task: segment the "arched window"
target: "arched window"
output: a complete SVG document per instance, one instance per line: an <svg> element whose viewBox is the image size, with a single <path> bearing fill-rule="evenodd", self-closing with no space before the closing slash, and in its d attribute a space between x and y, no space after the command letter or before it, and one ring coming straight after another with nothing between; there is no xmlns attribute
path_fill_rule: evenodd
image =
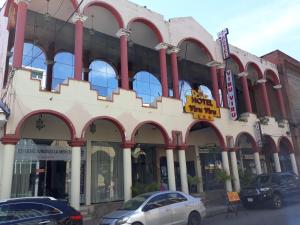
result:
<svg viewBox="0 0 300 225"><path fill-rule="evenodd" d="M155 101L156 98L162 95L162 88L159 80L152 74L146 71L141 71L137 73L136 73L134 77L133 86L133 90L135 90L138 96L142 98L144 104L149 104Z"/></svg>
<svg viewBox="0 0 300 225"><path fill-rule="evenodd" d="M187 81L181 80L179 82L179 90L180 98L184 105L186 102L186 98L187 94L189 96L191 96L191 88L190 84Z"/></svg>
<svg viewBox="0 0 300 225"><path fill-rule="evenodd" d="M89 80L91 84L93 89L97 91L100 96L108 96L112 95L112 92L116 90L118 87L118 83L116 71L114 69L111 65L104 61L99 60L95 60L90 64L89 69L90 69L89 76Z"/></svg>
<svg viewBox="0 0 300 225"><path fill-rule="evenodd" d="M206 94L208 99L213 99L213 97L211 91L208 87L204 85L200 85L199 88L203 93L205 96Z"/></svg>
<svg viewBox="0 0 300 225"><path fill-rule="evenodd" d="M57 88L59 84L63 82L69 78L73 78L74 74L74 56L72 53L66 52L60 52L55 55L54 60L53 72L52 89L56 89Z"/></svg>

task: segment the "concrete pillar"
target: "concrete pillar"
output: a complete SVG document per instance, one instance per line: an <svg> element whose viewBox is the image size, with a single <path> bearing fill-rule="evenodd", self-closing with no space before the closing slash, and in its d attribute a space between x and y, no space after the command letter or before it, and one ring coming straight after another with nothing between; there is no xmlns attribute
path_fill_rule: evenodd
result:
<svg viewBox="0 0 300 225"><path fill-rule="evenodd" d="M21 68L22 66L23 53L24 45L25 30L26 26L27 12L28 5L30 2L30 0L19 0L18 3L17 17L16 24L16 28L14 44L14 48L13 65L14 68Z"/></svg>
<svg viewBox="0 0 300 225"><path fill-rule="evenodd" d="M252 108L252 104L251 103L249 91L247 79L247 75L246 73L240 78L242 82L243 93L243 97L246 107L247 112L251 113L253 112Z"/></svg>
<svg viewBox="0 0 300 225"><path fill-rule="evenodd" d="M240 192L240 184L238 168L237 163L236 153L235 151L231 151L230 154L231 163L232 169L232 173L233 179L234 189L236 192Z"/></svg>
<svg viewBox="0 0 300 225"><path fill-rule="evenodd" d="M8 143L10 142L4 143L2 139L3 144L2 161L1 160L2 168L1 183L0 196L0 200L7 199L11 197L12 182L13 176L14 160L15 156L15 152L16 142L14 143Z"/></svg>
<svg viewBox="0 0 300 225"><path fill-rule="evenodd" d="M226 171L227 175L230 175L230 171L228 157L227 151L222 151L221 156L222 154L222 161L223 169ZM229 192L233 191L232 190L232 185L231 180L227 180L225 184L226 186L226 190Z"/></svg>
<svg viewBox="0 0 300 225"><path fill-rule="evenodd" d="M80 174L81 154L81 147L79 146L73 146L72 148L72 152L71 171L71 192L70 205L76 209L77 210L81 209L80 208Z"/></svg>
<svg viewBox="0 0 300 225"><path fill-rule="evenodd" d="M124 145L123 148L123 165L124 173L123 177L124 181L124 201L127 201L131 199L132 197L132 190L131 192L132 184L132 172L131 153L131 145Z"/></svg>
<svg viewBox="0 0 300 225"><path fill-rule="evenodd" d="M198 184L197 187L198 185L198 190L199 192L203 192L203 186L202 171L200 157L199 151L196 149L195 148L196 160L196 175L201 178L201 180Z"/></svg>
<svg viewBox="0 0 300 225"><path fill-rule="evenodd" d="M217 105L217 107L220 107L220 98L219 94L218 79L216 66L212 66L211 68L211 72L212 88L212 93Z"/></svg>
<svg viewBox="0 0 300 225"><path fill-rule="evenodd" d="M186 159L185 150L179 150L178 153L179 158L180 174L181 182L182 192L186 193L187 194L189 193L188 186L187 174Z"/></svg>
<svg viewBox="0 0 300 225"><path fill-rule="evenodd" d="M160 66L161 86L162 84L162 96L164 97L168 97L168 88L167 75L167 71L166 54L166 50L168 47L169 46L165 43L159 43L156 47L155 46L156 50L159 50Z"/></svg>
<svg viewBox="0 0 300 225"><path fill-rule="evenodd" d="M255 163L257 175L262 174L261 164L260 159L259 152L256 152L253 154L254 156Z"/></svg>
<svg viewBox="0 0 300 225"><path fill-rule="evenodd" d="M179 99L180 99L179 90L179 80L178 69L177 58L177 54L179 50L178 48L174 47L168 52L171 54L171 66L172 72L173 90L173 94L174 98Z"/></svg>
<svg viewBox="0 0 300 225"><path fill-rule="evenodd" d="M82 80L82 76L83 60L82 61L83 55L83 24L87 17L81 14L77 13L75 13L73 17L73 21L75 24L75 37L74 56L74 79L77 80Z"/></svg>
<svg viewBox="0 0 300 225"><path fill-rule="evenodd" d="M278 153L276 152L277 153L273 153L274 162L275 166L275 172L281 172L281 167Z"/></svg>
<svg viewBox="0 0 300 225"><path fill-rule="evenodd" d="M169 190L174 191L176 191L176 186L175 175L174 162L173 149L167 149L166 152L167 163L168 175L168 186Z"/></svg>
<svg viewBox="0 0 300 225"><path fill-rule="evenodd" d="M121 87L126 90L129 90L129 86L128 69L128 45L127 45L129 34L130 36L130 31L126 29L122 28L116 34L120 39L120 53L121 75Z"/></svg>
<svg viewBox="0 0 300 225"><path fill-rule="evenodd" d="M298 175L298 170L296 161L295 156L295 154L294 153L290 153L290 157L292 166L293 172Z"/></svg>

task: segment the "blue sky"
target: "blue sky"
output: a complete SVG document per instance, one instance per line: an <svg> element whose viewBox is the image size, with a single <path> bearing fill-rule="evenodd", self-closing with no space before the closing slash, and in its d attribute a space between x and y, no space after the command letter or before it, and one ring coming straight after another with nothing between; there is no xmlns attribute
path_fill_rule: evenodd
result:
<svg viewBox="0 0 300 225"><path fill-rule="evenodd" d="M300 11L300 0L233 0L229 1L221 0L186 0L182 1L178 0L131 0L135 3L144 6L163 15L167 21L170 18L191 16L197 21L209 32L216 38L219 31L226 27L229 28L230 33L228 37L230 43L251 53L260 56L272 51L278 49L300 61L300 21L299 17Z"/></svg>
<svg viewBox="0 0 300 225"><path fill-rule="evenodd" d="M182 1L178 0L131 0L135 3L144 6L163 15L167 21L170 18L192 16L208 31L216 38L217 32L227 27L230 33L228 37L231 44L250 52L258 56L265 54L274 50L279 49L300 61L300 44L298 43L300 39L300 21L299 17L300 9L300 0L233 0L229 1L221 0L186 0ZM0 6L2 6L4 0L0 0Z"/></svg>

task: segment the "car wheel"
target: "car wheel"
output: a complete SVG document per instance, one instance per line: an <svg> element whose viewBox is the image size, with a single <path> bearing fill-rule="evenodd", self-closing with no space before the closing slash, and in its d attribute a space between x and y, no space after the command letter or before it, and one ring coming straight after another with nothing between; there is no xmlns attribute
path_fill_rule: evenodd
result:
<svg viewBox="0 0 300 225"><path fill-rule="evenodd" d="M191 212L188 218L188 225L200 225L201 223L201 217L199 213L197 212Z"/></svg>
<svg viewBox="0 0 300 225"><path fill-rule="evenodd" d="M280 195L278 194L274 194L272 199L271 206L272 204L272 208L277 209L281 208L282 206L282 199Z"/></svg>

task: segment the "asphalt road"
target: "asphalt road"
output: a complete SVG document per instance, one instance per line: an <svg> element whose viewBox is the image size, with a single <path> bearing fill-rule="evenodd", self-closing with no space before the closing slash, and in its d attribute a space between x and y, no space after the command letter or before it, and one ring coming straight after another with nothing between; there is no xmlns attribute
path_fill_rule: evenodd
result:
<svg viewBox="0 0 300 225"><path fill-rule="evenodd" d="M240 210L237 216L232 213L227 214L223 214L212 217L206 218L203 221L202 225L300 225L300 202L296 203L291 203L282 207L282 209L276 210L264 208L248 210Z"/></svg>

